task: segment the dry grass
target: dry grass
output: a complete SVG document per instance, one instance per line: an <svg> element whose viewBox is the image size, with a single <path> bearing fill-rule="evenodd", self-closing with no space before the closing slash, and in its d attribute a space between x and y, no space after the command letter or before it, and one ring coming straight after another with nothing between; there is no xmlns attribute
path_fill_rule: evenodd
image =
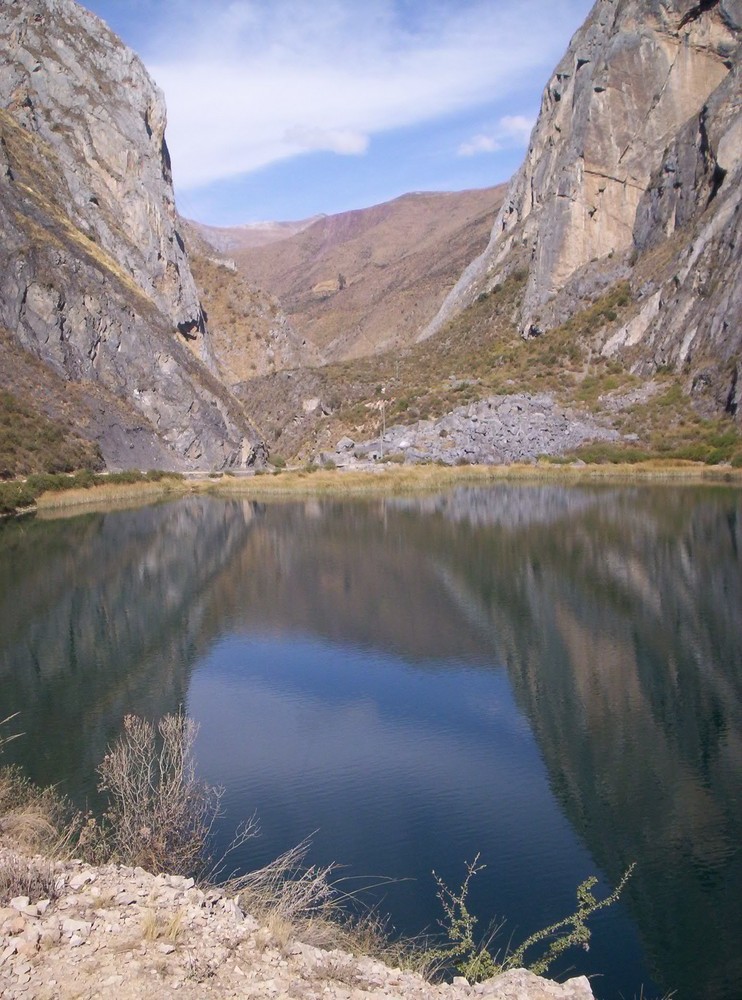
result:
<svg viewBox="0 0 742 1000"><path fill-rule="evenodd" d="M377 911L361 904L357 893L347 891L341 880L334 880L335 866L306 866L306 858L311 845L309 841L304 841L260 869L230 880L222 886L229 895L236 895L243 910L253 915L265 929L264 945L271 945L286 953L290 942L298 940L326 950L341 950L355 955L372 956L392 966L426 972L426 950L421 943L411 939L391 939L387 922Z"/></svg>
<svg viewBox="0 0 742 1000"><path fill-rule="evenodd" d="M575 483L592 480L617 479L645 481L668 480L693 483L700 481L742 485L742 470L679 460L652 459L638 463L560 464L544 461L533 464L516 464L497 466L476 465L451 467L434 465L388 466L366 470L319 470L315 472L291 471L279 474L224 480L210 490L218 495L240 495L270 497L287 497L299 495L327 495L338 496L435 491L457 485L485 485L502 481L567 481Z"/></svg>
<svg viewBox="0 0 742 1000"><path fill-rule="evenodd" d="M36 501L38 513L46 519L149 504L158 499L205 493L221 496L288 498L300 496L361 496L439 491L457 485L486 485L501 481L565 481L574 482L602 480L661 481L742 484L742 467L714 466L691 460L654 458L643 461L617 461L618 453L608 460L581 464L568 460L543 460L533 464L445 466L435 464L399 465L391 463L362 470L320 469L313 471L298 469L272 474L199 480L164 479L157 483L112 484L42 494Z"/></svg>
<svg viewBox="0 0 742 1000"><path fill-rule="evenodd" d="M152 908L145 911L142 923L142 935L143 939L150 942L158 941L164 941L174 944L178 943L183 931L183 913L181 909L173 913L159 913Z"/></svg>
<svg viewBox="0 0 742 1000"><path fill-rule="evenodd" d="M42 855L48 858L69 858L85 841L89 834L89 827L84 817L74 811L67 800L53 788L39 789L30 782L16 766L0 767L0 842L5 846L24 855Z"/></svg>
<svg viewBox="0 0 742 1000"><path fill-rule="evenodd" d="M182 495L192 491L198 485L176 478L164 478L157 482L142 482L126 484L106 483L88 488L49 492L41 494L36 500L37 510L48 511L64 508L82 506L108 505L113 502L119 502L144 500L148 502L163 496Z"/></svg>
<svg viewBox="0 0 742 1000"><path fill-rule="evenodd" d="M12 899L21 896L27 896L33 903L45 899L53 900L57 895L54 868L51 862L38 858L29 858L20 853L4 850L0 855L0 906L7 906Z"/></svg>

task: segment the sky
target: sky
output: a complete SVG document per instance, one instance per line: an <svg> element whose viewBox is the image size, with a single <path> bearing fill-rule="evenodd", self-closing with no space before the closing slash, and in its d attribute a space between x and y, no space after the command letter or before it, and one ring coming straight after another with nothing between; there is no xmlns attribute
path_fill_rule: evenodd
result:
<svg viewBox="0 0 742 1000"><path fill-rule="evenodd" d="M371 206L412 191L451 191L492 186L508 179L522 162L548 77L592 5L592 0L84 0L83 5L103 18L118 35L138 53L167 98L168 118L166 137L171 155L178 208L183 215L213 225L295 220Z"/></svg>

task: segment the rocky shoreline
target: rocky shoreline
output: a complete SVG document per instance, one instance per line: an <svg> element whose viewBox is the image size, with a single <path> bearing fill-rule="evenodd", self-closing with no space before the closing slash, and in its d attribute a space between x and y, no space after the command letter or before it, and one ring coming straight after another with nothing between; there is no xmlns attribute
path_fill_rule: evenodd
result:
<svg viewBox="0 0 742 1000"><path fill-rule="evenodd" d="M0 866L27 873L28 894L15 897L0 908L0 994L7 1000L62 1000L103 998L178 997L190 999L235 997L263 1000L362 1000L366 998L418 1000L594 1000L585 976L559 984L517 969L475 986L460 977L451 984L431 984L415 973L394 969L375 959L320 949L294 940L289 927L277 920L264 927L240 908L238 901L213 888L202 889L183 876L153 875L141 869L112 865L93 867L77 861L59 862L25 858L7 850L0 852Z"/></svg>

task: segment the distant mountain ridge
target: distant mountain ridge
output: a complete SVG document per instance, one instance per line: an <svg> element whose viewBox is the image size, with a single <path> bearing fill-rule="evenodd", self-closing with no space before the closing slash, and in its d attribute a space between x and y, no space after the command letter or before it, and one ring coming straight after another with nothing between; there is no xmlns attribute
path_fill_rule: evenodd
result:
<svg viewBox="0 0 742 1000"><path fill-rule="evenodd" d="M322 213L303 220L278 222L266 221L223 227L201 223L194 220L188 220L189 224L195 227L202 237L220 252L225 252L262 247L298 234L326 216Z"/></svg>
<svg viewBox="0 0 742 1000"><path fill-rule="evenodd" d="M271 223L271 241L250 247L237 244L248 233L251 240L261 231L252 226L221 230L199 226L200 234L219 250L226 248L246 281L275 295L296 333L316 347L325 362L363 356L409 344L433 316L468 260L485 246L506 187L502 186L487 189L448 193L412 193L383 204L296 223Z"/></svg>

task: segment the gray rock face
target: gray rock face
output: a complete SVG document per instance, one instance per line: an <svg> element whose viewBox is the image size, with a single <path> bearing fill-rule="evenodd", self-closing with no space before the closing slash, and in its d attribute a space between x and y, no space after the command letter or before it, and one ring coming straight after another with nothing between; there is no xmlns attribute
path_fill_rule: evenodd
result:
<svg viewBox="0 0 742 1000"><path fill-rule="evenodd" d="M599 423L584 414L561 407L548 395L515 394L508 396L495 396L456 409L438 420L424 420L408 426L393 426L387 429L382 441L378 439L355 446L355 458L379 459L385 456L403 456L407 462L438 461L451 465L462 463L506 464L522 461L531 461L542 455L559 455L592 440L618 440L620 436L616 430L604 423Z"/></svg>
<svg viewBox="0 0 742 1000"><path fill-rule="evenodd" d="M630 250L639 254L653 243L681 230L688 240L681 280L687 287L674 296L670 287L644 306L644 320L614 341L609 350L643 343L651 322L654 338L642 350L648 370L656 363L683 362L691 349L728 359L739 355L739 340L730 327L730 316L740 311L735 291L707 285L704 304L702 269L721 264L725 284L739 284L739 165L742 147L740 132L739 48L742 7L740 0L644 0L598 0L582 29L578 31L544 91L541 110L524 163L513 179L486 251L469 266L421 340L516 268L527 268L528 280L520 317L523 336L539 334L563 318L553 305L556 296L569 297L569 282L586 281L586 271L598 261L603 272L626 276Z"/></svg>
<svg viewBox="0 0 742 1000"><path fill-rule="evenodd" d="M145 418L153 456L167 449L175 465L221 467L253 461L261 446L241 407L212 374L213 362L203 315L177 224L164 131L166 118L163 98L137 57L120 42L100 20L70 0L12 0L0 7L0 42L5 56L0 67L0 322L24 348L68 380L95 382L124 400ZM126 464L127 457L112 435L105 435L100 443L108 465Z"/></svg>
<svg viewBox="0 0 742 1000"><path fill-rule="evenodd" d="M111 254L172 322L184 332L202 333L203 315L178 230L171 180L169 155L165 141L166 112L163 93L156 88L140 60L98 18L70 0L26 0L4 4L0 27L5 57L0 67L0 92L4 106L22 127L52 147L67 184L65 210L73 223Z"/></svg>
<svg viewBox="0 0 742 1000"><path fill-rule="evenodd" d="M742 418L742 283L739 275L742 250L742 108L740 78L742 74L738 62L697 115L692 116L669 145L638 206L634 231L634 244L638 252L651 250L665 239L685 236L670 272L644 284L639 312L607 341L602 352L608 356L628 347L639 351L633 370L647 375L663 364L689 373L691 392L702 389L713 398L717 409Z"/></svg>

